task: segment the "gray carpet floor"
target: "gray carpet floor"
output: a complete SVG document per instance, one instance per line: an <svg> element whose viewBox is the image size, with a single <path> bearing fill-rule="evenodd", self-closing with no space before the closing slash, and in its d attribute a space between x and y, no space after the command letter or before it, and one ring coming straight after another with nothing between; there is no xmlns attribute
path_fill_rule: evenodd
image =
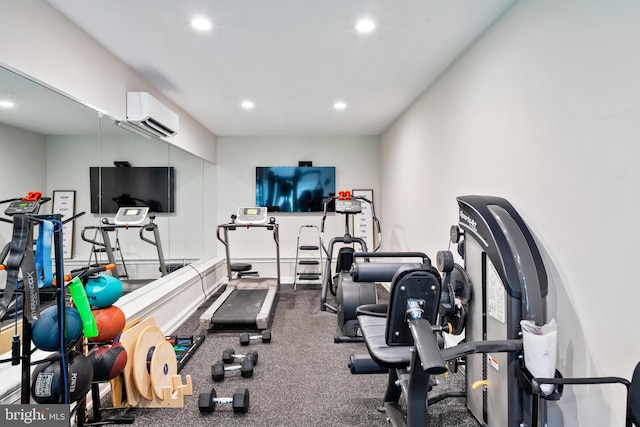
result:
<svg viewBox="0 0 640 427"><path fill-rule="evenodd" d="M203 426L207 425L244 426L388 426L386 415L379 411L385 390L387 374L363 375L352 375L347 366L349 354L367 352L364 343L333 343L333 337L338 334L336 314L320 310L320 290L316 287L299 287L295 293L289 285L282 285L272 323L272 340L270 344L252 342L248 347L240 347L237 332L201 331L199 317L205 306L184 323L174 335L183 336L206 334L204 342L180 372L181 375L191 375L195 395L186 397L184 407L177 409L148 409L130 408L119 414L134 417L134 426ZM221 359L224 348L234 348L237 354L256 349L260 357L252 378L242 378L238 372L228 373L224 381L214 383L211 377L211 364ZM430 426L448 426L475 427L479 425L464 406L464 399L452 398L430 405ZM246 415L234 414L230 404L218 405L212 414L201 414L198 408L198 394L209 391L213 387L218 395L230 397L238 387L248 387L250 394L250 409ZM458 374L437 377L440 383L432 393L462 390L465 380ZM103 418L116 415L117 411L104 411ZM380 288L381 300L385 297L385 291Z"/></svg>

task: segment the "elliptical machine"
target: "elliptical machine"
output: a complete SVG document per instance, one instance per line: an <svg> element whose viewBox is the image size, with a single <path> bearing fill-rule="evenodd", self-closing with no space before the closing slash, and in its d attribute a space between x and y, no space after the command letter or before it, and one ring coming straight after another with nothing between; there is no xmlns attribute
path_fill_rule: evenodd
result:
<svg viewBox="0 0 640 427"><path fill-rule="evenodd" d="M363 196L352 196L350 191L340 191L337 196L330 196L325 200L320 231L321 246L326 255L326 261L322 280L321 311L329 310L337 314L338 325L343 335L334 339L335 343L344 342L363 341L362 336L356 314L356 308L362 304L377 304L376 282L354 282L350 272L355 259L359 254L355 252L354 245L358 245L361 253L369 253L366 242L363 238L353 236L350 216L362 213L362 201L369 204L378 237L376 246L372 252L378 251L381 241L380 223L375 213L374 205L372 201ZM344 235L332 238L326 246L325 244L324 233L329 204L335 201L335 212L344 215L345 219ZM337 252L335 276L331 273L332 267L333 255L336 244L343 244ZM327 302L327 292L336 297L336 307ZM370 260L365 256L365 263Z"/></svg>

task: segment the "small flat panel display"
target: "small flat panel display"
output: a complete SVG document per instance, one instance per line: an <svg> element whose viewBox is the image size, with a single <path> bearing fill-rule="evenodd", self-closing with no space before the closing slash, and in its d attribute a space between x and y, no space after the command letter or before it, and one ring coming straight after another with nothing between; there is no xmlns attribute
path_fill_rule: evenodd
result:
<svg viewBox="0 0 640 427"><path fill-rule="evenodd" d="M118 210L114 219L114 223L120 225L138 225L144 222L149 211L149 207L123 207Z"/></svg>
<svg viewBox="0 0 640 427"><path fill-rule="evenodd" d="M322 212L324 208L324 203L327 197L335 195L336 189L336 167L297 167L277 166L275 167L256 167L256 206L268 207L268 211L285 212Z"/></svg>
<svg viewBox="0 0 640 427"><path fill-rule="evenodd" d="M354 199L346 200L342 200L338 199L336 202L335 211L339 213L350 213L354 214L362 212L362 205L360 200Z"/></svg>
<svg viewBox="0 0 640 427"><path fill-rule="evenodd" d="M262 224L266 222L267 216L267 207L256 207L242 208L241 206L238 210L236 222L240 224Z"/></svg>
<svg viewBox="0 0 640 427"><path fill-rule="evenodd" d="M14 201L9 205L5 211L5 214L9 216L19 214L34 214L38 212L39 208L39 203L30 201Z"/></svg>

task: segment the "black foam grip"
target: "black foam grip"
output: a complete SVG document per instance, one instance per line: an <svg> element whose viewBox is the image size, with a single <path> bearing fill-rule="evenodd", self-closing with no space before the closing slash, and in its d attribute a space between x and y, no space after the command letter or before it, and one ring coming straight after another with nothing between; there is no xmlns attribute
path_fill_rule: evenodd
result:
<svg viewBox="0 0 640 427"><path fill-rule="evenodd" d="M441 354L435 335L432 331L431 324L425 319L414 319L409 322L409 326L414 340L416 351L420 359L424 371L432 375L445 373L447 369Z"/></svg>
<svg viewBox="0 0 640 427"><path fill-rule="evenodd" d="M390 282L399 268L403 266L410 265L420 266L422 264L416 263L379 263L358 263L354 264L351 274L354 282Z"/></svg>
<svg viewBox="0 0 640 427"><path fill-rule="evenodd" d="M348 366L352 374L366 374L387 373L388 369L381 366L374 361L369 354L352 354L349 358Z"/></svg>

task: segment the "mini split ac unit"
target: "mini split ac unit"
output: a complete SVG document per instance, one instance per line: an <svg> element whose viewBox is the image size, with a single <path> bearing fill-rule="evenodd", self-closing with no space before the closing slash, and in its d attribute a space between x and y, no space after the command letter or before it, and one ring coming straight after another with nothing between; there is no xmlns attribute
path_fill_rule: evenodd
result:
<svg viewBox="0 0 640 427"><path fill-rule="evenodd" d="M143 132L154 136L163 137L170 137L177 134L179 125L179 116L174 112L146 92L127 92L127 122Z"/></svg>

